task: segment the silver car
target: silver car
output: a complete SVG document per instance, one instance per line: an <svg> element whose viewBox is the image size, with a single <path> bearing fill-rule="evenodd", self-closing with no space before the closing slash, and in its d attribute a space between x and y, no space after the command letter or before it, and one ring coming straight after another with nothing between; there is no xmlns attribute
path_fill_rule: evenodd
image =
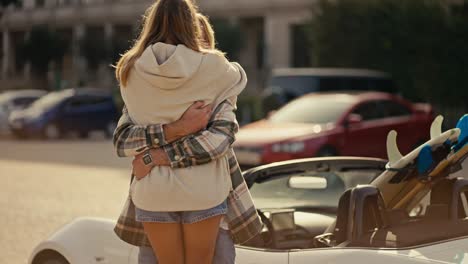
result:
<svg viewBox="0 0 468 264"><path fill-rule="evenodd" d="M40 90L28 89L30 90L23 90L7 91L0 94L0 134L5 134L9 133L8 119L11 113L16 110L20 110L28 107L33 102L47 93L46 91Z"/></svg>

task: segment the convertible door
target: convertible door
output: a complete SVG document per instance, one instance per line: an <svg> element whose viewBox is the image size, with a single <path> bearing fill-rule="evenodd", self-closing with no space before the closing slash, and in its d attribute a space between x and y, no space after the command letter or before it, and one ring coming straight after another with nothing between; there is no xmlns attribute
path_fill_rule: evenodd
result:
<svg viewBox="0 0 468 264"><path fill-rule="evenodd" d="M301 251L290 252L289 264L306 264L323 263L346 264L376 263L388 263L411 264L436 263L441 263L425 259L414 258L413 256L400 254L394 250L389 250L390 252L382 252L378 250L373 250L345 248L332 248L328 249L304 250Z"/></svg>
<svg viewBox="0 0 468 264"><path fill-rule="evenodd" d="M400 250L399 253L411 256L415 258L422 259L429 259L439 261L446 263L468 264L468 237L457 239L458 240L447 241L436 244L405 250Z"/></svg>
<svg viewBox="0 0 468 264"><path fill-rule="evenodd" d="M285 251L276 251L260 249L245 247L236 247L236 263L241 264L288 264L288 251L284 250Z"/></svg>

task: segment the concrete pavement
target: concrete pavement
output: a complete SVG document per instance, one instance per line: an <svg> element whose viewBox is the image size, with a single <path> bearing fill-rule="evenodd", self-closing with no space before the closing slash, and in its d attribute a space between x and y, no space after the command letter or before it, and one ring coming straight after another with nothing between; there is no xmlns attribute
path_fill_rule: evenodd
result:
<svg viewBox="0 0 468 264"><path fill-rule="evenodd" d="M65 224L75 218L83 216L91 216L117 219L126 196L128 189L131 160L118 158L114 154L111 142L106 140L84 141L72 140L51 142L2 140L0 144L0 207L1 211L0 222L0 264L20 264L26 262L33 248L41 241ZM468 160L464 163L468 166Z"/></svg>
<svg viewBox="0 0 468 264"><path fill-rule="evenodd" d="M14 264L26 263L30 253L36 245L63 225L77 217L84 216L95 216L116 219L119 214L128 190L130 160L116 158L110 141L63 141L59 142L17 141L0 141L0 206L1 210L0 223L0 264Z"/></svg>

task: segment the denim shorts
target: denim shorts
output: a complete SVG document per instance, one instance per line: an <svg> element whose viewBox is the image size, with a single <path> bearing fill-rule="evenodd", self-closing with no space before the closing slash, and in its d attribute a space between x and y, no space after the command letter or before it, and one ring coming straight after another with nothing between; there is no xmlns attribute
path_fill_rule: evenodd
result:
<svg viewBox="0 0 468 264"><path fill-rule="evenodd" d="M215 251L212 264L235 264L236 253L234 243L230 235L229 231L220 228L216 242ZM138 264L157 264L158 262L156 257L151 247L139 247Z"/></svg>
<svg viewBox="0 0 468 264"><path fill-rule="evenodd" d="M135 208L135 220L139 222L145 222L168 223L173 223L190 224L205 220L212 217L220 215L225 215L227 212L227 200L218 205L212 208L204 210L192 211L168 212L158 212L148 211L137 208Z"/></svg>

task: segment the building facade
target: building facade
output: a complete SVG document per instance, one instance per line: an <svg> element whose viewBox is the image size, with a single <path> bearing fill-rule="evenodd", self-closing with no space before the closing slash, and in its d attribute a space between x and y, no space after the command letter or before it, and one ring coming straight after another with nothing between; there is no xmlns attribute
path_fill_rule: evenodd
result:
<svg viewBox="0 0 468 264"><path fill-rule="evenodd" d="M26 83L31 79L31 70L29 65L21 60L16 47L26 38L33 27L39 25L44 25L57 31L69 41L70 47L63 59L62 68L62 78L66 81L64 86L76 86L89 82L89 72L82 48L79 44L85 35L96 36L96 42L103 39L112 40L118 38L129 41L133 38L145 9L154 2L151 0L24 0L21 7L10 7L4 10L1 22L2 32L1 39L2 53L1 76L2 88ZM297 66L295 60L294 52L300 52L293 41L296 27L306 23L311 16L312 7L317 0L197 0L201 11L212 19L225 19L237 25L242 33L242 47L237 58L247 71L249 78L249 87L248 92L255 93L261 90L270 70L277 67ZM97 83L106 86L115 86L109 65L105 65L97 70Z"/></svg>

